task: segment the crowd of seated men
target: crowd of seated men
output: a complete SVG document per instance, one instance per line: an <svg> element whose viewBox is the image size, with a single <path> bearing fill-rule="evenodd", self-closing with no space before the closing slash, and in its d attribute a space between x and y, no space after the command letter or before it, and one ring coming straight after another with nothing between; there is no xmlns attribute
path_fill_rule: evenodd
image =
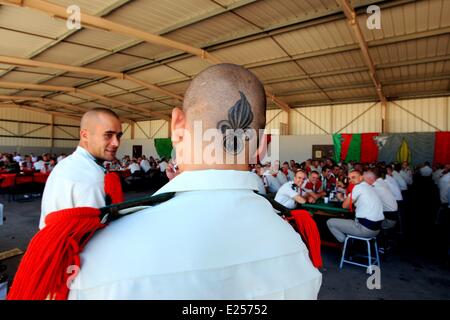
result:
<svg viewBox="0 0 450 320"><path fill-rule="evenodd" d="M428 161L413 168L407 162L386 164L382 162L372 163L336 163L330 159L314 160L309 159L301 164L293 160L281 164L277 161L272 163L258 164L250 166L250 170L255 173L259 186L259 193L274 195L274 199L288 209L301 208L301 204L327 201L331 199L339 202L341 206L354 212L356 218L352 219L333 218L327 221L328 229L341 244L347 235L366 237L376 236L382 230L387 230L397 228L400 234L404 232L402 222L407 214L407 203L418 199L412 199L411 191L414 181L419 191L414 190L414 194L424 195L430 185L439 192L440 204L435 204L438 208L437 213L432 212L427 215L436 217L436 224L445 225L444 230L448 240L449 230L450 164L445 165L437 164L432 167ZM436 206L430 205L426 209L434 210ZM427 201L433 201L430 197Z"/></svg>
<svg viewBox="0 0 450 320"><path fill-rule="evenodd" d="M133 189L137 186L145 188L145 184L152 184L148 187L157 188L167 182L167 178L165 172L171 161L164 158L156 159L151 156L148 158L144 155L137 158L133 158L128 155L126 155L120 159L115 159L112 161L107 161L100 163L105 169L105 171L109 171L124 172L121 175L123 183L124 189ZM58 155L49 153L44 153L41 155L36 155L32 153L23 155L17 152L12 153L0 153L0 173L33 173L37 172L42 173L50 173L58 163L68 156L64 153Z"/></svg>
<svg viewBox="0 0 450 320"><path fill-rule="evenodd" d="M63 153L58 156L55 154L45 153L41 155L37 156L32 153L23 156L16 152L12 153L0 153L0 172L3 173L36 172L45 173L50 173L56 165L59 162L67 156Z"/></svg>

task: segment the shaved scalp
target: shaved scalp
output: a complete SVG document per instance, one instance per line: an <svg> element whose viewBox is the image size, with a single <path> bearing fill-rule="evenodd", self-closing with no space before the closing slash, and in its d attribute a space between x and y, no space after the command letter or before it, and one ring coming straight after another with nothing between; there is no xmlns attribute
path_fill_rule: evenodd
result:
<svg viewBox="0 0 450 320"><path fill-rule="evenodd" d="M202 120L203 129L216 128L223 131L226 129L263 129L265 125L266 101L265 92L263 86L257 77L252 73L246 69L240 66L232 64L217 64L206 69L197 75L192 81L184 96L183 109L185 113L187 122L191 124L196 120Z"/></svg>
<svg viewBox="0 0 450 320"><path fill-rule="evenodd" d="M108 115L115 118L120 121L120 119L118 115L113 111L109 109L105 108L95 108L88 110L82 117L80 123L80 128L81 130L86 129L88 130L93 127L91 126L96 123L100 114Z"/></svg>

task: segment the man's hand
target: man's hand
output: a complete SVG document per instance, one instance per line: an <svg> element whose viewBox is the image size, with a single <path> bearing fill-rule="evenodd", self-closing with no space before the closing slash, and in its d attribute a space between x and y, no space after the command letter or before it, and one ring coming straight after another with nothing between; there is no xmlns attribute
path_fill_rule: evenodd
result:
<svg viewBox="0 0 450 320"><path fill-rule="evenodd" d="M166 176L167 176L169 180L171 180L179 174L180 174L180 171L170 162L167 167L166 170Z"/></svg>
<svg viewBox="0 0 450 320"><path fill-rule="evenodd" d="M308 203L315 203L316 202L316 198L312 196L311 196L309 197L308 198Z"/></svg>

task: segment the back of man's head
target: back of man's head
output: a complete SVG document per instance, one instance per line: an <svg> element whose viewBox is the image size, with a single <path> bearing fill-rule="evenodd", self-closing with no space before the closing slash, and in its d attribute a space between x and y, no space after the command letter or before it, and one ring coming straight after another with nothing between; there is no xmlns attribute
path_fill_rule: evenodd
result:
<svg viewBox="0 0 450 320"><path fill-rule="evenodd" d="M177 151L177 162L186 169L186 165L193 165L199 169L209 166L226 168L224 158L229 156L236 157L246 155L252 156L251 160L246 158L245 162L255 160L256 150L251 150L259 134L259 130L265 127L266 100L264 87L255 75L241 66L230 64L217 64L206 69L197 75L192 81L184 96L182 111L176 108L172 111L172 141ZM216 143L215 139L221 142L214 146L215 153L205 151L210 145ZM241 160L232 160L232 164L244 165ZM202 162L195 158L195 154L203 154ZM190 150L191 155L186 157L185 150ZM222 154L217 153L219 147ZM198 137L199 133L203 137Z"/></svg>
<svg viewBox="0 0 450 320"><path fill-rule="evenodd" d="M260 129L264 128L265 124L265 117L266 101L264 88L258 78L248 70L240 66L232 64L217 64L206 69L197 75L192 81L184 96L183 107L188 123L191 123L196 120L202 120L203 129L214 128L222 129L218 126L230 126L230 129L243 129L247 128Z"/></svg>

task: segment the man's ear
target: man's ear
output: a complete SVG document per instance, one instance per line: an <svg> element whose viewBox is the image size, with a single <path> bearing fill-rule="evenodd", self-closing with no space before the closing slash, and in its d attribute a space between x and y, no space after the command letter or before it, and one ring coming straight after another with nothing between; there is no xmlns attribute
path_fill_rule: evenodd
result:
<svg viewBox="0 0 450 320"><path fill-rule="evenodd" d="M83 140L87 140L88 136L87 138L88 134L88 130L86 129L81 129L80 132L80 138Z"/></svg>
<svg viewBox="0 0 450 320"><path fill-rule="evenodd" d="M184 131L186 124L186 118L185 114L180 108L176 107L172 110L171 132L171 140L174 144L178 143L182 141L184 136Z"/></svg>

